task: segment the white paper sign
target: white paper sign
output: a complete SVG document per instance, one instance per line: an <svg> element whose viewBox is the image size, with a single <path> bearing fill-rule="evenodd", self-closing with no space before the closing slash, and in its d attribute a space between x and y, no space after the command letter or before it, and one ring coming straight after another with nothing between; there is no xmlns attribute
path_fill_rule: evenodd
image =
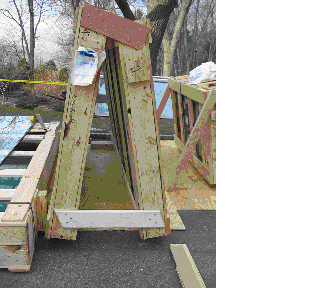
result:
<svg viewBox="0 0 320 288"><path fill-rule="evenodd" d="M79 46L75 53L74 61L71 78L71 84L79 86L86 86L91 85L96 74L98 66L98 53L91 49Z"/></svg>

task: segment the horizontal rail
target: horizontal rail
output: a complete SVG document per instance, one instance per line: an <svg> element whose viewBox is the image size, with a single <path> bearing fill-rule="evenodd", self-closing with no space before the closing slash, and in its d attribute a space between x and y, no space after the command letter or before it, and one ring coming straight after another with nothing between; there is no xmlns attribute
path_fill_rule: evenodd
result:
<svg viewBox="0 0 320 288"><path fill-rule="evenodd" d="M93 140L92 139L91 144L102 145L113 145L113 142L111 141L103 141Z"/></svg>
<svg viewBox="0 0 320 288"><path fill-rule="evenodd" d="M9 154L9 158L10 156L19 157L33 157L35 153L35 151L12 151L10 155Z"/></svg>
<svg viewBox="0 0 320 288"><path fill-rule="evenodd" d="M63 228L67 229L70 228L76 229L74 228L164 228L165 225L161 216L160 210L77 210L57 209L53 209L58 218Z"/></svg>
<svg viewBox="0 0 320 288"><path fill-rule="evenodd" d="M16 190L17 189L0 189L0 201L10 201L12 198Z"/></svg>
<svg viewBox="0 0 320 288"><path fill-rule="evenodd" d="M43 133L48 132L46 130L38 128L33 128L28 132L31 133Z"/></svg>
<svg viewBox="0 0 320 288"><path fill-rule="evenodd" d="M25 174L27 170L28 169L2 169L4 170L0 170L0 177L23 177Z"/></svg>
<svg viewBox="0 0 320 288"><path fill-rule="evenodd" d="M21 141L21 142L30 143L34 143L41 142L44 138L46 136L42 135L26 135Z"/></svg>

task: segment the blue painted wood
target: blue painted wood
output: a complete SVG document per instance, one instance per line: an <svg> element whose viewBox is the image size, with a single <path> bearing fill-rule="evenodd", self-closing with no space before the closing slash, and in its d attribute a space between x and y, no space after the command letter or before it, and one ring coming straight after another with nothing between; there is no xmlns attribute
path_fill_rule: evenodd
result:
<svg viewBox="0 0 320 288"><path fill-rule="evenodd" d="M0 166L3 161L8 155L28 132L32 127L34 123L33 122L30 116L0 116Z"/></svg>

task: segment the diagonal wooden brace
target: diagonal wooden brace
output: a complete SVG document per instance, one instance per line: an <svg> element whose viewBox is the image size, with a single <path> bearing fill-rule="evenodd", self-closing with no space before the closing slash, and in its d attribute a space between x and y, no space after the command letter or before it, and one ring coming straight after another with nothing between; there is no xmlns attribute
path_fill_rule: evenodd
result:
<svg viewBox="0 0 320 288"><path fill-rule="evenodd" d="M211 114L211 112L214 107L216 100L216 90L212 88L204 104L199 116L197 120L186 144L180 156L179 163L176 169L176 176L173 180L171 186L167 190L173 190L176 186L178 177L181 171L186 168L188 162L192 156L192 152L196 149L196 145L200 137L204 137L204 131L205 131L204 127L208 118Z"/></svg>
<svg viewBox="0 0 320 288"><path fill-rule="evenodd" d="M159 122L160 117L167 102L170 95L170 89L169 85L168 85L165 91L163 96L156 113L157 113L157 121Z"/></svg>

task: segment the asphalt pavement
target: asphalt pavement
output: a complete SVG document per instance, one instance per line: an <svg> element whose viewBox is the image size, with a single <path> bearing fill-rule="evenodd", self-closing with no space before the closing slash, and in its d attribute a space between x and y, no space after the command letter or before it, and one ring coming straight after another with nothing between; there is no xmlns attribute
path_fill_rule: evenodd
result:
<svg viewBox="0 0 320 288"><path fill-rule="evenodd" d="M13 273L5 269L0 269L0 288L11 287L23 288L32 287L133 287L145 288L154 287L182 287L176 269L176 265L170 250L170 244L186 244L194 260L207 288L216 287L216 210L187 210L178 212L186 227L184 231L172 231L170 235L144 240L140 239L138 231L82 231L78 232L76 241L71 241L60 239L46 239L43 232L40 231L30 273Z"/></svg>

